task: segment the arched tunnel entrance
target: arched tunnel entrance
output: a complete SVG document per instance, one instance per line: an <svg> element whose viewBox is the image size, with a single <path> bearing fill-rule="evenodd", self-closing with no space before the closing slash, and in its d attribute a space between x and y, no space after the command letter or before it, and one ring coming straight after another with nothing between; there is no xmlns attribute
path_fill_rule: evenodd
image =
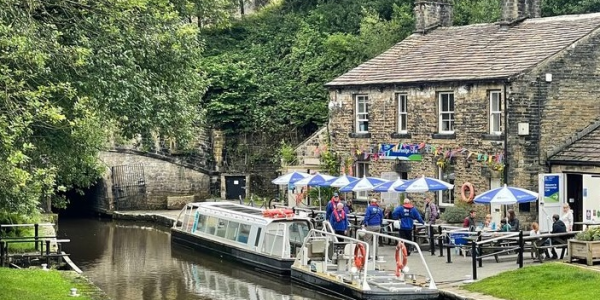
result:
<svg viewBox="0 0 600 300"><path fill-rule="evenodd" d="M98 181L97 183L89 188L83 190L83 195L74 189L68 191L63 194L69 201L66 208L60 209L53 208L53 211L59 215L59 217L72 218L88 217L96 215L98 212L98 199L101 199L101 194L103 193L102 182Z"/></svg>

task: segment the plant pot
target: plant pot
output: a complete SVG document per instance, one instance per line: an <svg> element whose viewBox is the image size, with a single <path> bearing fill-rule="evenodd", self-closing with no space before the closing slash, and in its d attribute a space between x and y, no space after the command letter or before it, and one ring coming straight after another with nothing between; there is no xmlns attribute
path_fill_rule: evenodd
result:
<svg viewBox="0 0 600 300"><path fill-rule="evenodd" d="M600 261L600 241L588 241L572 240L568 240L568 261L570 262L574 259L581 259L586 260L587 265L591 266L596 261Z"/></svg>

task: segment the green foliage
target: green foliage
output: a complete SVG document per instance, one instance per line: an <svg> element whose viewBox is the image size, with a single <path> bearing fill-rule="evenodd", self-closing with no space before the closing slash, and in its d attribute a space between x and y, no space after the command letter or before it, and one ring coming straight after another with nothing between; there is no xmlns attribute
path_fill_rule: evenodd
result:
<svg viewBox="0 0 600 300"><path fill-rule="evenodd" d="M576 240L585 241L600 241L600 227L589 227L589 226L583 231L578 233L575 237Z"/></svg>
<svg viewBox="0 0 600 300"><path fill-rule="evenodd" d="M338 176L340 172L341 164L341 158L337 154L332 152L328 150L320 152L320 157L321 169L322 167L324 173L329 174L334 176Z"/></svg>
<svg viewBox="0 0 600 300"><path fill-rule="evenodd" d="M545 263L541 265L530 266L502 273L464 286L463 288L470 291L482 293L493 297L502 299L525 300L566 299L590 299L595 298L600 291L600 287L597 283L600 279L600 275L597 271L587 270L574 266L563 263ZM523 287L526 282L527 288Z"/></svg>
<svg viewBox="0 0 600 300"><path fill-rule="evenodd" d="M298 132L308 135L324 124L327 119L327 93L323 84L370 58L379 54L412 32L412 1L405 0L383 1L289 1L274 2L256 15L251 16L224 29L212 28L203 31L202 35L206 40L208 58L206 72L211 81L208 91L203 100L207 108L207 114L216 127L231 132L264 132L271 133Z"/></svg>
<svg viewBox="0 0 600 300"><path fill-rule="evenodd" d="M552 16L570 14L580 14L587 13L600 12L600 0L546 0L542 2L542 15L546 17L548 16Z"/></svg>
<svg viewBox="0 0 600 300"><path fill-rule="evenodd" d="M197 109L205 88L205 80L199 68L202 50L195 25L181 23L181 18L172 8L167 0L141 0L135 1L103 0L99 1L39 0L20 1L14 0L0 0L0 89L2 93L0 104L0 210L24 214L34 214L41 199L52 199L55 206L65 206L66 201L55 194L70 189L83 189L92 185L105 169L98 164L97 153L103 146L109 133L107 128L116 127L126 138L138 134L146 137L154 134L176 138L181 145L193 136L193 127L198 125L202 116Z"/></svg>
<svg viewBox="0 0 600 300"><path fill-rule="evenodd" d="M499 21L501 16L501 0L481 0L477 1L469 0L454 0L454 25L466 25L480 23L493 23Z"/></svg>
<svg viewBox="0 0 600 300"><path fill-rule="evenodd" d="M448 223L462 223L464 220L468 215L470 210L470 206L460 205L456 205L445 208L444 212L440 215L441 219Z"/></svg>
<svg viewBox="0 0 600 300"><path fill-rule="evenodd" d="M292 165L296 163L297 163L297 154L294 147L291 145L282 140L280 144L279 153L279 158L281 159L281 163L284 165Z"/></svg>

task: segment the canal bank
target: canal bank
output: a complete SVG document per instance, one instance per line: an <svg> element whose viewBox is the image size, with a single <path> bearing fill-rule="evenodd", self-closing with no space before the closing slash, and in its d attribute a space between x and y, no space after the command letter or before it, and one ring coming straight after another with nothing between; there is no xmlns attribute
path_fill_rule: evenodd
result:
<svg viewBox="0 0 600 300"><path fill-rule="evenodd" d="M441 294L440 299L447 300L466 300L470 299L479 300L503 300L482 294L474 293L461 289L460 286L470 279L471 270L471 261L470 257L454 255L451 263L446 263L446 257L433 256L429 253L424 253L424 257L432 271L433 275ZM105 215L115 220L120 220L150 222L164 226L171 227L179 215L179 211L173 210L162 210L160 211L118 211ZM501 261L497 263L485 262L486 267L478 269L478 276L480 279L498 274L505 271L514 270L518 267L514 261ZM380 249L379 256L383 256L386 261L384 264L385 268L391 269L395 268L395 261L393 260L395 247L391 246L385 246ZM412 272L419 274L424 274L424 270L419 270L416 266ZM418 257L413 254L410 259L415 259Z"/></svg>

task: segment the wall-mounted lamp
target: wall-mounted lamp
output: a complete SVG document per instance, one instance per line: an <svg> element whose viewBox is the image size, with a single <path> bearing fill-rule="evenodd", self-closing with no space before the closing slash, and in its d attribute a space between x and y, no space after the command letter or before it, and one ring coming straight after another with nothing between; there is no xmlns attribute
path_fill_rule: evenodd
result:
<svg viewBox="0 0 600 300"><path fill-rule="evenodd" d="M342 91L342 89L341 88L337 88L336 91L339 95Z"/></svg>

